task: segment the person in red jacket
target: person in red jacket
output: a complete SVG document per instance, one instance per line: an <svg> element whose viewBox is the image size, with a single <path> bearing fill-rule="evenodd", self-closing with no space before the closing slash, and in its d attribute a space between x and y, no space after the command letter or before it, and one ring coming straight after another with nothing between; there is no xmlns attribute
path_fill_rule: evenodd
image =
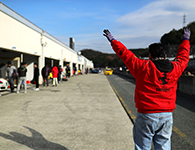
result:
<svg viewBox="0 0 195 150"><path fill-rule="evenodd" d="M177 81L187 66L189 60L190 44L189 39L191 34L190 30L186 28L183 33L182 38L182 42L179 47L177 55L174 61L169 61L166 57L162 43L154 43L149 46L149 60L143 60L138 58L120 42L116 40L108 30L103 30L104 34L111 43L111 45L116 54L120 57L136 80L136 85L134 98L135 100L135 105L138 111L133 130L133 134L135 145L135 150L150 150L152 141L153 141L155 149L164 150L171 150L171 139L173 119L172 118L172 113L176 106L175 102L176 100Z"/></svg>
<svg viewBox="0 0 195 150"><path fill-rule="evenodd" d="M58 78L57 80L58 74L58 68L55 66L54 66L51 71L53 75L53 86L57 86L58 84Z"/></svg>

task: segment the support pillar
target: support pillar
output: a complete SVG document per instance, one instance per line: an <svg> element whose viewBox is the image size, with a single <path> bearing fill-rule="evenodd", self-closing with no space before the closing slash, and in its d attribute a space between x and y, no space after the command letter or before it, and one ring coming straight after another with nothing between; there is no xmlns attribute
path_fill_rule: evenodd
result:
<svg viewBox="0 0 195 150"><path fill-rule="evenodd" d="M23 61L23 54L21 54L20 59L21 64Z"/></svg>
<svg viewBox="0 0 195 150"><path fill-rule="evenodd" d="M54 64L52 59L51 61L51 68L52 68Z"/></svg>
<svg viewBox="0 0 195 150"><path fill-rule="evenodd" d="M71 61L69 64L70 69L70 73L71 77L73 75L72 71L73 73L73 63Z"/></svg>
<svg viewBox="0 0 195 150"><path fill-rule="evenodd" d="M61 50L61 58L59 64L60 65L61 65L63 69L64 65L63 67L64 63L62 62L64 62L63 57L63 50Z"/></svg>
<svg viewBox="0 0 195 150"><path fill-rule="evenodd" d="M40 74L39 77L39 84L42 84L43 83L43 79L41 73L42 68L44 67L43 62L43 57L41 55L38 59L38 63L39 73Z"/></svg>

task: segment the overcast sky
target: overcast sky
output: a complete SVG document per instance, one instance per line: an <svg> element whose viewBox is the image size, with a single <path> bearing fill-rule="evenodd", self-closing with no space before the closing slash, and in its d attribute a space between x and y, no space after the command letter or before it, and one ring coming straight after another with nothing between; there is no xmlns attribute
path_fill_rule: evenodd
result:
<svg viewBox="0 0 195 150"><path fill-rule="evenodd" d="M69 37L73 37L75 40L75 47L76 51L84 49L91 49L107 53L113 53L113 52L106 38L102 36L104 29L109 29L116 39L125 44L129 49L134 48L146 48L150 44L154 42L159 42L162 35L169 32L173 29L179 29L183 27L183 16L186 15L186 25L191 22L195 21L195 0L116 0L99 0L95 1L91 0L0 0L2 2L9 7L41 28L64 43L69 47Z"/></svg>

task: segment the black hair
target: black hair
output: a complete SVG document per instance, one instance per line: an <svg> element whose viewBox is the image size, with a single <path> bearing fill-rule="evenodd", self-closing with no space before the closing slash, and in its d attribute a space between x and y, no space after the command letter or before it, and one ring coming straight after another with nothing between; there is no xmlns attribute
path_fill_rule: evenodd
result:
<svg viewBox="0 0 195 150"><path fill-rule="evenodd" d="M26 65L27 63L26 62L22 62L21 65Z"/></svg>
<svg viewBox="0 0 195 150"><path fill-rule="evenodd" d="M149 53L151 54L152 58L157 58L161 57L165 58L165 53L163 45L160 43L154 43L150 45L149 46Z"/></svg>
<svg viewBox="0 0 195 150"><path fill-rule="evenodd" d="M7 63L8 65L12 64L11 61L8 61Z"/></svg>

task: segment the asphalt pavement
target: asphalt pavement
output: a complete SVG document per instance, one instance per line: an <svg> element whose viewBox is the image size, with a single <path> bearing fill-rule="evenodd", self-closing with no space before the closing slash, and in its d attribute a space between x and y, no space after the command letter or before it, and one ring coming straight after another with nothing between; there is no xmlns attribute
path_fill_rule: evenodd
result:
<svg viewBox="0 0 195 150"><path fill-rule="evenodd" d="M132 129L133 125L105 76L102 74L96 74L80 75L69 78L68 81L64 81L56 87L51 86L47 87L40 86L40 91L33 91L34 85L28 85L27 93L26 94L21 90L19 94L15 93L3 92L0 98L0 149L3 150L60 150L133 150L134 148Z"/></svg>

